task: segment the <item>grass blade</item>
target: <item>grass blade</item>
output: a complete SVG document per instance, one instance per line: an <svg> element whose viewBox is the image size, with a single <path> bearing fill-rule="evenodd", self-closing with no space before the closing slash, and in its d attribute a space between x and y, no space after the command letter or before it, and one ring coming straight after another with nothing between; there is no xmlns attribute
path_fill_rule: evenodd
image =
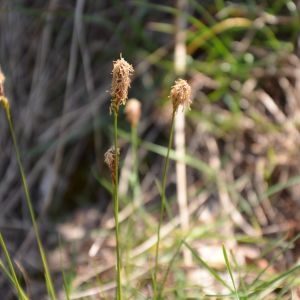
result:
<svg viewBox="0 0 300 300"><path fill-rule="evenodd" d="M5 242L1 233L0 234L0 243L6 258L9 268L9 270L7 270L2 262L2 260L0 265L11 281L13 285L16 289L18 293L19 299L23 300L27 300L29 299L26 295L21 286L15 272L13 264L6 246Z"/></svg>
<svg viewBox="0 0 300 300"><path fill-rule="evenodd" d="M200 265L202 265L216 280L231 291L231 293L234 293L234 290L222 279L218 273L205 262L191 246L184 241L183 240L183 244L190 250L194 257Z"/></svg>
<svg viewBox="0 0 300 300"><path fill-rule="evenodd" d="M228 271L233 285L234 291L236 295L236 298L239 299L240 299L239 294L238 296L238 291L237 291L233 275L230 263L229 262L228 256L224 245L222 245L222 248L225 261L226 265Z"/></svg>

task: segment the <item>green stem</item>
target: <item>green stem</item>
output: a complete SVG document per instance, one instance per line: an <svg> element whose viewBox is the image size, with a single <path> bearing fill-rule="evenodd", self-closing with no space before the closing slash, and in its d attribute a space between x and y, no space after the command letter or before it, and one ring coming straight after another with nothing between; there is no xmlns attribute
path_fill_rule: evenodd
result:
<svg viewBox="0 0 300 300"><path fill-rule="evenodd" d="M18 293L18 296L20 300L28 300L29 298L27 297L20 284L14 269L14 267L8 251L4 240L2 235L0 232L0 243L6 258L10 272L5 268L4 264L0 263L0 265L3 269L6 274L14 285Z"/></svg>
<svg viewBox="0 0 300 300"><path fill-rule="evenodd" d="M166 191L167 173L169 162L170 151L172 144L174 127L175 111L176 110L173 110L171 122L171 127L169 135L169 141L168 146L167 153L164 164L162 180L161 201L160 214L158 227L157 234L157 239L156 248L155 259L154 280L154 299L156 299L157 293L157 283L158 261L159 248L160 240L160 233L162 222L163 222L164 210L166 206Z"/></svg>
<svg viewBox="0 0 300 300"><path fill-rule="evenodd" d="M48 293L52 300L57 299L54 288L47 261L44 249L41 240L38 228L35 217L31 199L26 178L23 166L21 159L20 153L16 138L14 129L9 106L4 106L4 107L8 121L10 131L12 138L13 144L16 154L17 161L19 168L20 172L26 200L30 215L33 225L33 227L41 257L44 270L45 274L44 274L46 282Z"/></svg>
<svg viewBox="0 0 300 300"><path fill-rule="evenodd" d="M132 182L133 192L133 196L134 204L136 200L140 193L138 178L138 157L137 153L138 143L137 126L131 126L131 135L132 149L133 169L133 178Z"/></svg>
<svg viewBox="0 0 300 300"><path fill-rule="evenodd" d="M121 264L120 253L119 232L119 224L118 217L119 209L118 188L118 171L119 167L118 146L118 113L114 111L114 144L116 156L115 160L115 180L113 188L114 192L114 208L115 226L116 248L117 264L116 269L117 267L117 300L121 300L122 299L121 278Z"/></svg>

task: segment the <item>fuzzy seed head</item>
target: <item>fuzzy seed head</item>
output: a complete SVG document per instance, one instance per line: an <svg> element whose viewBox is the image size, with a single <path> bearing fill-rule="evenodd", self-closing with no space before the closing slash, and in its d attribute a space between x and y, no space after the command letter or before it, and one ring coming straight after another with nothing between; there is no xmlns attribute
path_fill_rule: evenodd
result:
<svg viewBox="0 0 300 300"><path fill-rule="evenodd" d="M191 97L191 88L187 81L182 79L177 79L179 80L176 80L174 85L172 86L169 98L170 98L173 104L173 109L175 113L180 105L182 105L184 109L185 108L190 109L190 106L192 102Z"/></svg>
<svg viewBox="0 0 300 300"><path fill-rule="evenodd" d="M133 126L137 126L137 125L139 122L141 115L141 102L134 98L132 98L128 100L128 101L125 108L126 117L129 123Z"/></svg>
<svg viewBox="0 0 300 300"><path fill-rule="evenodd" d="M116 168L117 156L119 156L120 152L119 147L116 152L114 147L110 147L104 155L104 161L107 165L111 173L112 180L115 185L116 182Z"/></svg>
<svg viewBox="0 0 300 300"><path fill-rule="evenodd" d="M111 92L112 102L111 100L110 112L113 112L118 113L119 108L122 103L124 106L128 97L128 90L130 86L131 80L131 75L133 74L134 70L132 66L125 60L121 57L121 58L113 62L112 79Z"/></svg>

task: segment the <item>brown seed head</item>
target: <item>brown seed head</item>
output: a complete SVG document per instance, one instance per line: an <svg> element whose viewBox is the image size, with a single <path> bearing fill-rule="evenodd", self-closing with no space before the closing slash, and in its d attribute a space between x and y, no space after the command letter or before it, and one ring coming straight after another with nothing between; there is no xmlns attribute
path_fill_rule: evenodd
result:
<svg viewBox="0 0 300 300"><path fill-rule="evenodd" d="M128 100L128 101L125 108L126 117L129 123L133 126L137 126L137 125L139 122L141 115L141 102L134 98L132 98Z"/></svg>
<svg viewBox="0 0 300 300"><path fill-rule="evenodd" d="M130 78L134 71L133 67L125 60L121 57L121 58L113 62L112 79L111 92L112 102L111 100L110 112L113 112L112 111L117 113L121 104L125 105L126 101L128 97L128 90L130 86L131 80L131 78Z"/></svg>
<svg viewBox="0 0 300 300"><path fill-rule="evenodd" d="M176 112L180 104L184 107L182 108L186 108L190 109L190 106L192 102L191 97L191 88L187 81L182 79L177 79L179 80L176 80L174 85L172 86L169 98L172 100L174 113L175 112Z"/></svg>
<svg viewBox="0 0 300 300"><path fill-rule="evenodd" d="M110 147L104 155L104 161L107 165L108 166L111 173L112 180L115 185L116 182L116 168L117 154L119 157L120 152L119 147L116 152L114 147Z"/></svg>

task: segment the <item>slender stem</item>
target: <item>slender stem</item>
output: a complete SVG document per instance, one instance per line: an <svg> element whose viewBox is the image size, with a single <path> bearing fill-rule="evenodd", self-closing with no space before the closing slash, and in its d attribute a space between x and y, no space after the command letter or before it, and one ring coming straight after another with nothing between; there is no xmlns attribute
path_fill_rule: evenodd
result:
<svg viewBox="0 0 300 300"><path fill-rule="evenodd" d="M133 178L132 182L133 190L133 199L134 203L135 203L140 192L139 188L138 175L138 164L137 147L138 142L137 133L137 126L132 125L131 128L131 136L132 150L133 170Z"/></svg>
<svg viewBox="0 0 300 300"><path fill-rule="evenodd" d="M119 226L118 215L119 209L118 188L118 171L119 167L118 146L118 113L114 111L114 144L116 156L115 161L115 180L113 190L114 188L114 207L115 227L116 249L117 263L117 267L116 265L117 271L117 300L121 300L122 299L121 278L121 264L120 253L119 232Z"/></svg>
<svg viewBox="0 0 300 300"><path fill-rule="evenodd" d="M33 208L31 199L25 174L22 163L19 149L16 138L12 120L9 106L4 106L5 110L8 121L10 131L12 138L13 144L15 151L20 173L23 186L26 200L30 215L33 225L34 232L36 237L45 273L45 277L48 293L52 300L57 299L54 288L47 261L44 249L41 240L40 235L36 221Z"/></svg>
<svg viewBox="0 0 300 300"><path fill-rule="evenodd" d="M137 126L131 124L131 150L132 170L130 178L129 177L130 186L132 194L130 194L131 197L128 204L131 205L129 215L132 215L137 207L137 206L140 201L140 197L138 177L138 171L137 148L137 143L138 145L137 136ZM124 236L131 236L135 229L136 223L134 218L129 218L126 224L125 228L127 228L123 232ZM133 246L133 239L127 239L126 243L127 244L123 246L122 250L126 249L125 255L126 257L124 261L124 253L123 256L123 261L129 262L131 259L130 253ZM130 272L132 272L132 263L126 265L126 270L124 267L126 274L127 282L130 277Z"/></svg>
<svg viewBox="0 0 300 300"><path fill-rule="evenodd" d="M154 299L156 299L157 291L157 283L158 261L159 248L160 240L160 234L161 226L163 221L164 211L166 204L166 190L167 172L169 164L170 148L171 150L173 135L174 128L175 110L173 110L171 122L171 127L169 135L169 140L166 158L165 158L163 171L162 182L161 200L160 215L157 233L157 239L156 248L155 259L154 280Z"/></svg>
<svg viewBox="0 0 300 300"><path fill-rule="evenodd" d="M13 264L6 246L5 242L1 233L0 234L0 243L6 258L10 272L10 274L7 269L7 274L10 279L15 286L15 287L17 290L19 299L22 300L28 300L29 298L27 297L20 284L16 274L15 271ZM4 265L3 266L0 264L3 268L5 268ZM5 269L3 270L6 271Z"/></svg>

